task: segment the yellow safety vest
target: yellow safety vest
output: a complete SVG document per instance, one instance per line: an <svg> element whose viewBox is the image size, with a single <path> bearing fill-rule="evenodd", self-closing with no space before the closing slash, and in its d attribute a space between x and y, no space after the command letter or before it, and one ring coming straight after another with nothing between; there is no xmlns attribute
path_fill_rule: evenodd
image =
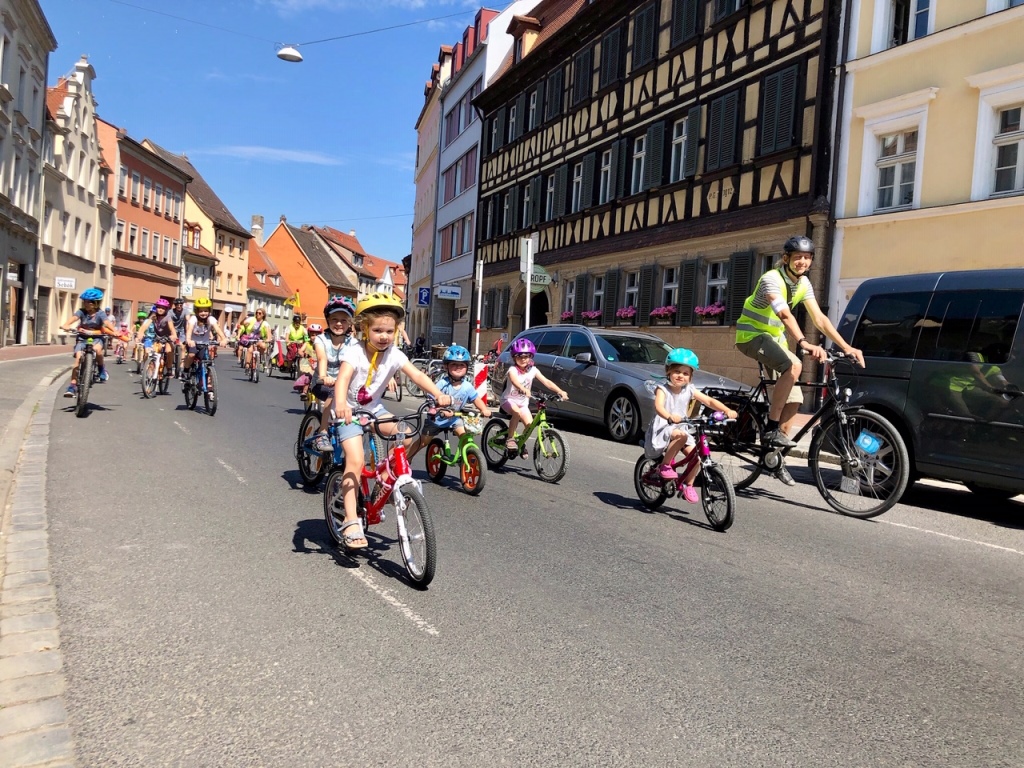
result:
<svg viewBox="0 0 1024 768"><path fill-rule="evenodd" d="M756 295L756 290L744 303L741 315L737 322L737 329L735 337L735 343L740 344L748 341L765 332L777 340L781 340L785 332L785 327L770 306L763 309L754 308L753 301ZM808 286L803 280L799 281L791 302L788 301L788 283L780 269L775 269L782 279L782 298L788 302L791 308L795 307L807 298Z"/></svg>

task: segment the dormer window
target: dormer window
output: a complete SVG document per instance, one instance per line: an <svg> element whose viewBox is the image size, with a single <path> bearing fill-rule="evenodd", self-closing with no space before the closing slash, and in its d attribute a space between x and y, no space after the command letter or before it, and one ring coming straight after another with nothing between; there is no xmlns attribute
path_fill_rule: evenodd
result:
<svg viewBox="0 0 1024 768"><path fill-rule="evenodd" d="M353 255L354 265L358 267L362 267L364 262L363 256L359 255Z"/></svg>
<svg viewBox="0 0 1024 768"><path fill-rule="evenodd" d="M276 275L271 278L272 280L273 285L279 287L280 285L280 276Z"/></svg>
<svg viewBox="0 0 1024 768"><path fill-rule="evenodd" d="M522 37L517 37L515 41L514 52L514 63L518 63L522 60L524 51L523 50L524 46L524 42Z"/></svg>
<svg viewBox="0 0 1024 768"><path fill-rule="evenodd" d="M265 272L258 272L257 271L256 276L258 280L261 284L265 284L266 274Z"/></svg>

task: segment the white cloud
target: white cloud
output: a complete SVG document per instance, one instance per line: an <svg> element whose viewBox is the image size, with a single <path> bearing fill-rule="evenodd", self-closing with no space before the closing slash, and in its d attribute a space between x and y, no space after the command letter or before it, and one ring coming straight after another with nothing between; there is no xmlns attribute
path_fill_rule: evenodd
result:
<svg viewBox="0 0 1024 768"><path fill-rule="evenodd" d="M189 156L198 156L205 155L226 157L272 163L289 163L308 164L326 166L338 166L344 164L344 160L317 152L269 147L245 145L229 145L213 148L189 151Z"/></svg>
<svg viewBox="0 0 1024 768"><path fill-rule="evenodd" d="M388 156L381 156L375 157L371 160L380 165L394 168L405 171L411 171L415 170L415 158L416 156L414 152L407 152L403 153L398 153Z"/></svg>

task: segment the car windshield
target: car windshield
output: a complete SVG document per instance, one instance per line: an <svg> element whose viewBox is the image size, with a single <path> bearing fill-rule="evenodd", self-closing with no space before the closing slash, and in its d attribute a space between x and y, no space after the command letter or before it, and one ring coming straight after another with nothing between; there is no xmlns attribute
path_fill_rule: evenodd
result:
<svg viewBox="0 0 1024 768"><path fill-rule="evenodd" d="M603 334L595 336L600 353L610 362L616 362L646 364L663 364L671 348L668 344L658 339L623 335Z"/></svg>

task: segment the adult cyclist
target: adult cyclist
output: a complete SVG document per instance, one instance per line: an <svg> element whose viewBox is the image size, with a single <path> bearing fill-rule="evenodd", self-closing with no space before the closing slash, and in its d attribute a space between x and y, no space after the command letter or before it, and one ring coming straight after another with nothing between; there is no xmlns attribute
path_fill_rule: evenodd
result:
<svg viewBox="0 0 1024 768"><path fill-rule="evenodd" d="M172 303L172 309L168 314L171 321L175 327L177 336L177 342L175 345L174 374L176 378L180 377L182 359L183 355L183 347L187 325L189 315L184 311L184 299L181 297L176 297Z"/></svg>
<svg viewBox="0 0 1024 768"><path fill-rule="evenodd" d="M802 371L801 359L790 350L786 336L793 340L796 348L824 363L827 357L823 346L811 343L805 337L792 311L802 303L815 327L862 367L864 363L863 353L846 343L820 308L807 275L812 265L815 249L812 241L806 236L792 236L784 243L781 263L761 276L752 295L746 299L737 326L735 344L739 351L777 374L777 379L772 393L768 417L768 428L763 438L764 444L779 448L791 448L796 445L788 436L792 421L803 401L801 389L795 386ZM796 484L783 463L773 475L785 484L791 486Z"/></svg>
<svg viewBox="0 0 1024 768"><path fill-rule="evenodd" d="M306 328L301 323L301 315L295 314L292 318L292 324L287 330L285 337L286 347L286 359L289 364L293 366L297 365L303 346L311 341Z"/></svg>

